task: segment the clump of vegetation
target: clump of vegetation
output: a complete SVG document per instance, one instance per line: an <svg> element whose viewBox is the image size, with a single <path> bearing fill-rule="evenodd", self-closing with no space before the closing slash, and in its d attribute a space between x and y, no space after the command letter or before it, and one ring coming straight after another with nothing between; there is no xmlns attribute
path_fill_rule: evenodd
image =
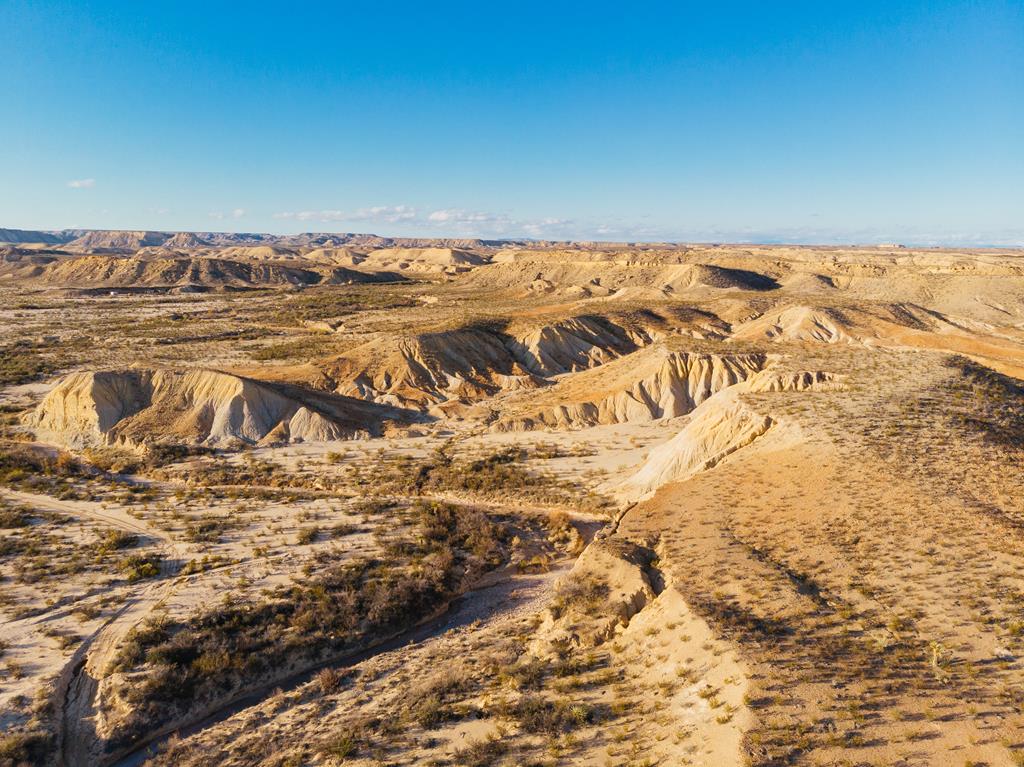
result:
<svg viewBox="0 0 1024 767"><path fill-rule="evenodd" d="M146 462L148 468L158 468L184 460L191 457L213 455L214 451L210 448L202 446L173 443L153 443L146 446Z"/></svg>
<svg viewBox="0 0 1024 767"><path fill-rule="evenodd" d="M130 451L108 447L100 448L92 447L86 449L82 452L83 457L88 463L104 472L123 473L133 473L142 469L143 463L138 455Z"/></svg>
<svg viewBox="0 0 1024 767"><path fill-rule="evenodd" d="M67 452L59 452L55 457L26 445L8 444L0 446L0 485L65 497L69 494L74 494L73 481L92 476Z"/></svg>
<svg viewBox="0 0 1024 767"><path fill-rule="evenodd" d="M466 767L487 767L493 764L508 752L509 746L506 741L498 737L489 737L483 739L470 741L466 746L457 750L455 754L455 762Z"/></svg>
<svg viewBox="0 0 1024 767"><path fill-rule="evenodd" d="M60 366L54 358L43 353L49 345L45 343L37 343L27 340L21 340L0 347L0 386L9 386L27 383L40 379L57 371Z"/></svg>
<svg viewBox="0 0 1024 767"><path fill-rule="evenodd" d="M303 360L325 356L332 351L332 347L323 336L316 335L255 348L248 352L251 358L258 361Z"/></svg>
<svg viewBox="0 0 1024 767"><path fill-rule="evenodd" d="M195 518L186 525L185 532L185 538L192 542L204 542L211 543L218 542L225 532L237 526L235 521L222 515L207 514Z"/></svg>
<svg viewBox="0 0 1024 767"><path fill-rule="evenodd" d="M43 764L51 752L53 747L52 735L40 730L27 730L25 731L0 734L0 764L7 765Z"/></svg>
<svg viewBox="0 0 1024 767"><path fill-rule="evenodd" d="M274 302L272 306L273 316L268 318L278 323L296 325L308 320L317 320L327 317L338 317L357 312L375 309L379 310L415 306L417 302L408 296L404 296L381 285L353 286L342 287L336 286L308 289L299 294L291 296L287 302Z"/></svg>
<svg viewBox="0 0 1024 767"><path fill-rule="evenodd" d="M956 424L960 427L980 432L989 443L1004 447L1024 448L1024 384L964 358L956 357L947 363L958 370L963 378L954 385L952 402L947 402L947 411Z"/></svg>
<svg viewBox="0 0 1024 767"><path fill-rule="evenodd" d="M420 503L411 512L415 524L400 548L402 555L385 561L371 557L336 563L333 552L320 552L314 577L267 593L264 601L253 603L227 603L183 621L153 620L132 631L111 666L111 671L139 671L123 694L133 710L118 740L123 744L169 719L178 706L194 701L211 700L244 686L245 682L300 662L316 662L354 650L369 641L407 628L445 603L484 571L503 562L506 530L477 509L437 503Z"/></svg>
<svg viewBox="0 0 1024 767"><path fill-rule="evenodd" d="M357 755L360 748L365 745L355 728L346 728L334 733L321 741L315 749L320 755L343 760Z"/></svg>
<svg viewBox="0 0 1024 767"><path fill-rule="evenodd" d="M540 505L583 506L602 506L601 499L580 494L576 488L561 482L548 475L531 472L523 464L525 452L517 448L511 448L473 459L455 458L447 446L442 446L423 462L407 455L374 467L374 482L379 487L386 487L398 493L420 495L451 493L490 499L505 499L511 496Z"/></svg>
<svg viewBox="0 0 1024 767"><path fill-rule="evenodd" d="M29 510L23 507L17 506L10 506L3 502L0 506L0 529L12 529L26 527L29 525L31 516Z"/></svg>
<svg viewBox="0 0 1024 767"><path fill-rule="evenodd" d="M160 572L160 566L161 558L156 555L134 555L125 558L119 564L119 570L129 582L133 582L144 579L158 576Z"/></svg>
<svg viewBox="0 0 1024 767"><path fill-rule="evenodd" d="M560 700L552 701L540 695L523 695L514 703L507 704L500 709L502 715L516 721L523 731L536 734L558 735L569 732L581 726L594 722L596 718L594 710L585 704Z"/></svg>
<svg viewBox="0 0 1024 767"><path fill-rule="evenodd" d="M100 536L100 540L97 545L97 549L99 553L104 554L131 547L136 545L138 541L137 536L121 530L111 529L106 531Z"/></svg>
<svg viewBox="0 0 1024 767"><path fill-rule="evenodd" d="M473 688L472 676L464 669L457 668L444 670L410 690L408 697L409 701L403 711L403 716L416 722L424 728L432 728L457 717L449 703L449 698Z"/></svg>
<svg viewBox="0 0 1024 767"><path fill-rule="evenodd" d="M590 617L601 614L610 591L608 584L594 577L570 576L565 578L559 583L555 598L549 607L555 620L572 608Z"/></svg>

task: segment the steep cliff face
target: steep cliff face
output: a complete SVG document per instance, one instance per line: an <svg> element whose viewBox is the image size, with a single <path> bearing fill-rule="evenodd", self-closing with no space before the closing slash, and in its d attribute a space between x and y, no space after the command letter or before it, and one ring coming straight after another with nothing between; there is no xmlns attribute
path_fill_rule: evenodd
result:
<svg viewBox="0 0 1024 767"><path fill-rule="evenodd" d="M504 389L533 388L543 385L543 381L520 364L509 351L501 335L482 328L463 328L449 331L394 338L377 339L350 351L327 366L328 373L338 382L337 391L342 394L382 403L425 409L433 405L457 398L467 401L478 400Z"/></svg>
<svg viewBox="0 0 1024 767"><path fill-rule="evenodd" d="M466 327L441 332L377 339L348 352L327 365L328 372L338 382L337 391L344 394L383 403L424 408L458 398L468 401L478 400L501 391L532 389L548 385L551 377L595 367L629 354L651 342L654 333L640 327L627 327L601 317L581 316L552 322L509 333L482 327Z"/></svg>
<svg viewBox="0 0 1024 767"><path fill-rule="evenodd" d="M583 316L539 327L509 341L507 345L513 356L530 372L543 376L552 376L592 368L632 352L651 341L650 335L642 330L631 330L599 317Z"/></svg>
<svg viewBox="0 0 1024 767"><path fill-rule="evenodd" d="M542 428L578 428L590 426L671 418L687 414L712 395L751 377L764 367L767 358L762 354L724 355L669 351L663 347L646 350L635 358L619 360L589 374L580 374L544 393L533 407L525 406L522 413L503 417L491 428L499 432Z"/></svg>
<svg viewBox="0 0 1024 767"><path fill-rule="evenodd" d="M723 392L708 400L694 411L689 421L679 434L653 450L639 469L619 490L620 496L630 500L638 500L648 497L664 484L682 481L699 472L711 468L728 455L750 444L767 432L774 423L770 417L757 412L741 401L736 392Z"/></svg>
<svg viewBox="0 0 1024 767"><path fill-rule="evenodd" d="M683 481L700 472L712 468L729 455L753 443L776 425L776 419L758 410L758 405L747 403L741 395L780 392L830 391L842 386L834 374L823 371L777 371L769 368L758 372L736 385L719 391L694 409L682 430L674 437L654 449L631 477L614 491L621 499L633 501L647 498L664 484Z"/></svg>
<svg viewBox="0 0 1024 767"><path fill-rule="evenodd" d="M212 370L126 370L75 373L66 377L48 394L26 421L40 439L76 448L94 445L120 444L133 447L150 442L183 442L213 445L237 441L255 445L262 442L317 441L361 438L379 432L382 420L392 415L386 410L357 400L318 393L286 385L271 384Z"/></svg>

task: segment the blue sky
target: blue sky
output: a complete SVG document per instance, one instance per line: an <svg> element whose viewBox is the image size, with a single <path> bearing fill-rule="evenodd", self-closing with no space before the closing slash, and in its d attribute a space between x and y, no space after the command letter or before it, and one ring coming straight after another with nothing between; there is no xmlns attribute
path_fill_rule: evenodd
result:
<svg viewBox="0 0 1024 767"><path fill-rule="evenodd" d="M1024 2L827 2L447 3L136 3L0 0L0 226L31 228L83 227L253 231L368 231L394 235L820 242L885 241L961 244L1024 244Z"/></svg>

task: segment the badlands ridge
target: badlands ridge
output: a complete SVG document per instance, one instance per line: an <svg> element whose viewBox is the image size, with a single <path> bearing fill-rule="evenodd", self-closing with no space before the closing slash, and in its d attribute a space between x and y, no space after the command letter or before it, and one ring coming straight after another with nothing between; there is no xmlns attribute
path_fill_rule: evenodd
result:
<svg viewBox="0 0 1024 767"><path fill-rule="evenodd" d="M254 234L0 230L4 427L0 474L0 765L556 765L1024 764L1024 474L1024 255L1009 250L399 240L356 234Z"/></svg>

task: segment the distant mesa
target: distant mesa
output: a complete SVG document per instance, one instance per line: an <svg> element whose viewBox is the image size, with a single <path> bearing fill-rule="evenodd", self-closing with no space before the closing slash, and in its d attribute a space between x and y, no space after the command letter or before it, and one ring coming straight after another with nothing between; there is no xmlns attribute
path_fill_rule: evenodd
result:
<svg viewBox="0 0 1024 767"><path fill-rule="evenodd" d="M135 251L142 247L162 245L172 237L166 233L147 231L90 231L66 243L66 249L70 251L92 252L114 251L113 252Z"/></svg>
<svg viewBox="0 0 1024 767"><path fill-rule="evenodd" d="M165 241L161 243L161 247L168 249L193 249L210 247L211 244L194 233L190 232L178 232Z"/></svg>

